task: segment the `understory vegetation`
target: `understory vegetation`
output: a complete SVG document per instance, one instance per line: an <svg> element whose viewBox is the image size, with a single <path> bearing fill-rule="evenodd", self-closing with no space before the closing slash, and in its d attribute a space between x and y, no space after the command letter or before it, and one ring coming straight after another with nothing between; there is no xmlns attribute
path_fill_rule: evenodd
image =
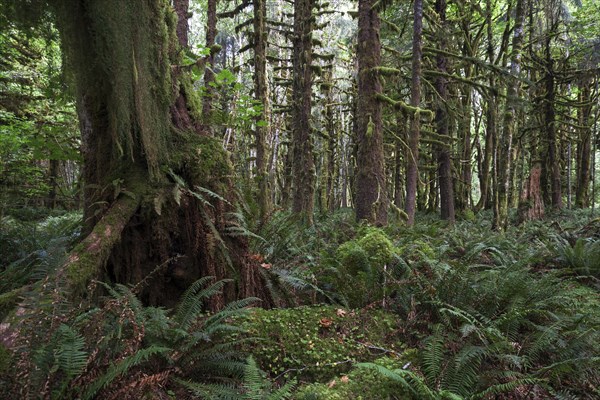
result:
<svg viewBox="0 0 600 400"><path fill-rule="evenodd" d="M131 287L95 282L105 295L93 305L72 302L59 277L48 274L59 266L78 235L80 220L76 213L21 211L4 215L1 226L3 267L0 278L2 316L12 325L2 324L0 355L0 384L3 398L102 399L128 398L293 399L492 399L597 398L600 394L600 298L598 294L600 274L600 219L590 218L589 211L564 211L551 215L551 220L526 223L502 233L491 233L489 216L484 212L450 226L423 214L413 229L395 223L383 229L356 224L351 212L344 210L316 219L313 227L300 226L291 214L275 213L260 227L240 227L252 232L252 247L278 308L262 309L259 299L250 298L231 303L217 313L206 312L205 303L231 283L204 277L188 288L175 309L145 306L136 296L144 283Z"/></svg>
<svg viewBox="0 0 600 400"><path fill-rule="evenodd" d="M600 2L593 0L408 0L237 0L0 0L0 399L84 400L195 399L221 400L485 400L600 399L600 167Z"/></svg>

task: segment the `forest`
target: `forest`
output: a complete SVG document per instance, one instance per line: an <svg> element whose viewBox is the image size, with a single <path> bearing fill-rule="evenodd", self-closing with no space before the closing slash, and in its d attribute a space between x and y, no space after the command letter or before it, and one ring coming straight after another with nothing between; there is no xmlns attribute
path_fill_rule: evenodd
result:
<svg viewBox="0 0 600 400"><path fill-rule="evenodd" d="M589 0L0 0L0 399L160 399L325 400L600 399L600 211L599 147L600 89L600 1Z"/></svg>

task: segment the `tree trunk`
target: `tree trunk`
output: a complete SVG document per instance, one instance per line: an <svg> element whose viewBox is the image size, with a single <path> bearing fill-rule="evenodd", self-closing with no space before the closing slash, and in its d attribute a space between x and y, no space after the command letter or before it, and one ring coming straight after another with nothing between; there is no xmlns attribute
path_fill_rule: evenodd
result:
<svg viewBox="0 0 600 400"><path fill-rule="evenodd" d="M418 178L419 147L420 129L420 115L417 111L410 116L409 149L407 160L406 185L406 196L405 209L407 216L407 225L410 226L414 225L414 221L416 201ZM411 98L410 105L415 108L420 107L421 87L421 72L423 16L423 4L422 0L414 0L413 40L411 92Z"/></svg>
<svg viewBox="0 0 600 400"><path fill-rule="evenodd" d="M357 220L364 220L379 225L387 225L388 202L384 164L383 139L381 113L381 105L376 97L381 94L382 88L376 68L380 66L381 58L381 51L379 38L380 22L375 0L359 0L358 17L358 33L357 56L358 63L357 136L358 151L357 156L356 199L355 203Z"/></svg>
<svg viewBox="0 0 600 400"><path fill-rule="evenodd" d="M555 105L556 97L554 71L554 61L552 57L550 43L552 37L550 34L546 40L546 74L544 79L546 92L544 102L544 125L546 130L548 142L548 164L551 174L551 203L554 208L559 209L563 208L560 162L559 147L556 129L556 116Z"/></svg>
<svg viewBox="0 0 600 400"><path fill-rule="evenodd" d="M266 0L254 0L254 16L253 20L254 28L254 83L255 95L262 107L261 115L257 119L255 129L256 163L256 178L258 189L258 195L257 197L261 221L265 220L270 211L270 201L269 184L267 168L267 139L270 134L269 130L270 110L267 81L267 73L266 69L267 63L266 56L267 42L266 19Z"/></svg>
<svg viewBox="0 0 600 400"><path fill-rule="evenodd" d="M324 86L323 94L325 99L324 110L325 118L324 125L326 129L327 137L326 162L326 174L325 178L326 182L325 186L326 194L326 207L329 212L335 211L337 203L335 193L335 186L337 174L337 165L336 161L337 157L338 130L336 128L336 123L334 117L334 102L332 89L333 85L332 81L333 77L331 69L327 69L324 79Z"/></svg>
<svg viewBox="0 0 600 400"><path fill-rule="evenodd" d="M201 111L192 109L188 100L195 95L190 80L178 66L181 45L186 38L176 36L175 31L184 24L174 25L173 10L166 0L127 1L113 0L94 1L82 0L67 2L55 0L53 4L68 66L75 78L82 135L83 173L85 184L85 240L73 250L60 274L65 274L73 296L94 296L87 291L92 279L106 279L126 284L142 283L141 297L146 303L172 306L182 292L196 279L202 276L213 276L217 279L235 276L240 278L236 285L228 285L224 295L215 299L210 307L217 308L237 296L262 295L258 266L246 260L247 243L224 233L232 222L226 219L227 212L233 209L229 159L220 143L201 131L195 117ZM220 194L221 198L208 195L206 190Z"/></svg>
<svg viewBox="0 0 600 400"><path fill-rule="evenodd" d="M507 86L507 96L504 115L503 128L500 139L497 163L498 169L497 200L497 207L495 207L493 226L498 230L505 230L508 225L508 200L510 188L512 165L513 138L516 128L516 117L520 84L519 78L521 67L521 54L524 37L524 23L526 4L526 0L517 0L514 31L513 32L512 50L510 72L511 76L508 81Z"/></svg>
<svg viewBox="0 0 600 400"><path fill-rule="evenodd" d="M437 133L440 137L449 139L449 121L448 108L447 80L446 76L448 72L447 64L448 60L444 52L447 51L446 6L446 0L436 0L435 9L439 17L439 20L442 27L440 36L438 39L441 52L436 56L437 71L441 74L435 78L435 88L437 93L435 118ZM441 218L447 220L452 224L455 220L454 191L452 175L452 162L450 154L450 142L449 140L443 145L435 145L438 170L439 191L440 197Z"/></svg>
<svg viewBox="0 0 600 400"><path fill-rule="evenodd" d="M591 172L590 164L591 154L591 143L592 133L590 123L590 118L592 106L590 83L588 79L582 81L579 94L579 101L582 105L578 110L578 123L580 127L579 139L577 146L577 164L576 193L575 206L581 208L589 207L589 188Z"/></svg>
<svg viewBox="0 0 600 400"><path fill-rule="evenodd" d="M401 139L395 139L394 164L394 194L393 201L395 206L399 208L404 204L406 204L404 197L404 189L402 184L402 180L403 154L407 154L403 152L403 144ZM398 125L403 122L397 121Z"/></svg>
<svg viewBox="0 0 600 400"><path fill-rule="evenodd" d="M538 220L544 217L544 203L542 197L540 183L540 179L542 171L541 162L539 161L535 161L530 173L530 175L524 185L523 190L521 193L519 209L519 217L520 221Z"/></svg>
<svg viewBox="0 0 600 400"><path fill-rule="evenodd" d="M207 0L207 18L205 44L209 51L205 66L204 75L204 82L206 93L203 99L203 106L202 111L203 121L205 124L209 124L211 119L211 115L213 107L212 103L214 94L214 89L211 84L215 79L214 69L215 63L215 55L218 49L215 42L217 34L217 6L218 0ZM176 0L175 4L180 1L182 0ZM185 2L189 2L189 0L184 0Z"/></svg>
<svg viewBox="0 0 600 400"><path fill-rule="evenodd" d="M315 169L313 155L313 147L310 121L311 113L312 78L311 68L312 56L312 42L313 18L312 14L313 0L296 0L294 4L293 56L292 60L293 66L292 123L293 139L293 177L294 181L292 211L303 216L307 224L312 224L313 218L315 187Z"/></svg>
<svg viewBox="0 0 600 400"><path fill-rule="evenodd" d="M59 160L50 159L49 162L48 178L49 190L47 203L47 207L52 209L56 208L58 203L57 199L59 184L58 186L59 170L60 164Z"/></svg>

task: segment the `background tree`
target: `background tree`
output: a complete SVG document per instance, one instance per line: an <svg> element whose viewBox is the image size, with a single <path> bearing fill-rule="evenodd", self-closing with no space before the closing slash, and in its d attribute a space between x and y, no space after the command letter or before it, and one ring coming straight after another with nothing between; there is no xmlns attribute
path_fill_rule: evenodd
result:
<svg viewBox="0 0 600 400"><path fill-rule="evenodd" d="M422 0L414 0L414 12L413 29L412 56L411 100L410 105L415 108L414 113L410 117L409 152L407 159L406 194L406 201L407 225L413 225L415 212L418 177L419 147L420 127L420 113L416 110L420 106L421 84L422 31L423 4Z"/></svg>
<svg viewBox="0 0 600 400"><path fill-rule="evenodd" d="M315 171L313 155L313 143L311 123L312 72L311 72L313 40L312 36L314 20L312 12L314 4L312 0L299 0L294 2L294 15L292 49L292 63L293 67L292 106L291 115L293 160L292 158L293 192L292 211L298 214L302 214L308 223L312 224L313 219L315 184Z"/></svg>

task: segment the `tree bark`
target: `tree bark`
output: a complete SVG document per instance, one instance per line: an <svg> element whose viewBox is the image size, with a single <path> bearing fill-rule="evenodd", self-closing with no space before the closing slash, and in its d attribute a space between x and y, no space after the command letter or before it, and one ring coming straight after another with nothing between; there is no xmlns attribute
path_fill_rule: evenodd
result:
<svg viewBox="0 0 600 400"><path fill-rule="evenodd" d="M575 206L579 208L584 208L589 207L589 189L591 174L591 168L590 164L591 156L592 131L591 129L590 118L592 107L590 83L589 79L584 79L581 83L579 95L579 102L583 105L578 109L579 139L577 144L576 187L576 191Z"/></svg>
<svg viewBox="0 0 600 400"><path fill-rule="evenodd" d="M546 74L544 78L545 83L544 116L544 125L546 130L548 143L548 164L551 174L551 203L554 208L559 209L563 208L559 147L556 129L556 112L555 108L556 94L554 71L554 60L552 56L550 43L552 35L548 34L545 51L546 55L545 64L546 70Z"/></svg>
<svg viewBox="0 0 600 400"><path fill-rule="evenodd" d="M409 153L407 159L406 184L406 196L405 209L407 216L407 225L410 226L414 225L418 177L419 148L420 130L420 115L417 111L410 116L409 149ZM421 60L422 56L423 4L422 0L414 0L414 6L413 10L414 16L413 22L412 63L411 94L410 105L415 108L420 107L421 87Z"/></svg>
<svg viewBox="0 0 600 400"><path fill-rule="evenodd" d="M524 23L526 4L526 0L517 0L514 31L513 29L513 35L511 61L510 72L511 76L507 84L507 96L504 115L503 128L500 139L497 164L498 166L497 204L495 208L493 225L496 230L505 230L508 225L508 200L510 188L512 165L513 138L516 128L517 121L516 117L518 101L518 93L520 86L520 82L518 78L521 72L522 47L524 39Z"/></svg>
<svg viewBox="0 0 600 400"><path fill-rule="evenodd" d="M266 19L266 0L254 0L254 16L253 20L254 30L254 87L256 99L259 101L262 107L261 115L257 118L255 128L256 166L256 178L258 189L258 195L257 197L261 221L265 220L270 211L270 203L269 182L267 168L267 139L270 134L270 108L268 92L267 75L267 62L266 58L267 42Z"/></svg>
<svg viewBox="0 0 600 400"><path fill-rule="evenodd" d="M204 84L206 91L205 97L203 99L202 111L203 121L206 124L210 123L213 104L214 89L211 84L215 79L214 69L215 65L215 55L218 49L215 42L217 34L217 6L218 0L207 0L207 18L205 44L209 51L205 65L204 76ZM176 3L183 0L176 0L175 3ZM189 0L184 0L182 1L189 2Z"/></svg>
<svg viewBox="0 0 600 400"><path fill-rule="evenodd" d="M84 165L86 238L71 254L61 273L66 275L73 297L91 297L87 287L95 278L127 284L145 283L140 296L145 303L172 306L190 283L202 276L214 276L217 280L235 275L241 278L210 305L217 309L229 300L240 296L263 295L258 267L246 260L247 242L224 234L232 222L226 219L227 212L234 209L230 178L231 167L220 143L201 130L195 118L200 113L186 101L195 95L190 80L179 67L180 47L186 40L174 34L183 24L173 24L173 9L166 0L97 1L83 0L67 2L56 0L51 2L55 11L68 68L73 74L77 92ZM220 194L219 198L208 197L205 190Z"/></svg>
<svg viewBox="0 0 600 400"><path fill-rule="evenodd" d="M387 225L388 214L388 199L384 166L383 138L381 112L381 105L377 99L383 89L376 68L380 66L381 60L381 47L379 38L380 20L374 0L359 0L358 17L358 33L357 56L358 65L357 134L358 151L357 156L356 199L355 203L357 220L365 220L376 225Z"/></svg>
<svg viewBox="0 0 600 400"><path fill-rule="evenodd" d="M440 137L449 139L449 118L447 106L448 95L447 92L447 78L448 70L447 66L448 60L444 53L447 49L447 37L446 0L436 0L435 9L439 17L439 22L442 27L440 36L438 39L441 52L436 56L437 71L441 74L435 78L435 87L437 94L435 116L435 120L437 133ZM455 220L454 189L452 175L452 162L450 154L450 145L449 140L443 145L436 145L435 147L438 169L438 174L440 201L441 218L447 220L452 224Z"/></svg>
<svg viewBox="0 0 600 400"><path fill-rule="evenodd" d="M538 220L544 217L544 203L542 197L540 183L540 179L542 171L541 162L539 161L535 161L530 173L530 175L524 184L524 187L520 197L519 216L520 221Z"/></svg>
<svg viewBox="0 0 600 400"><path fill-rule="evenodd" d="M312 224L313 219L315 188L315 169L313 155L313 148L310 119L311 115L312 77L311 69L312 55L312 33L314 22L312 14L313 0L298 0L294 2L293 63L292 123L293 139L293 177L294 178L292 212L301 215L307 224Z"/></svg>

